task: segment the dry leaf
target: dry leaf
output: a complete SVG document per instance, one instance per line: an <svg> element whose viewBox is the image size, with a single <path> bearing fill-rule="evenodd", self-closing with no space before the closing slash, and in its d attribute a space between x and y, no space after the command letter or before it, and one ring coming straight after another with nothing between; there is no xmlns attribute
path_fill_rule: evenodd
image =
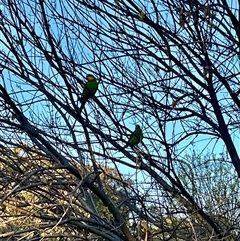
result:
<svg viewBox="0 0 240 241"><path fill-rule="evenodd" d="M140 20L143 20L145 18L145 14L143 10L139 8L139 11L138 16Z"/></svg>
<svg viewBox="0 0 240 241"><path fill-rule="evenodd" d="M204 9L204 15L205 21L209 15L210 17L210 7L209 6L205 6Z"/></svg>
<svg viewBox="0 0 240 241"><path fill-rule="evenodd" d="M186 17L187 17L186 20L189 24L191 16L192 15L191 12L187 12Z"/></svg>
<svg viewBox="0 0 240 241"><path fill-rule="evenodd" d="M117 6L117 8L120 8L120 1L118 0L114 0L114 1Z"/></svg>
<svg viewBox="0 0 240 241"><path fill-rule="evenodd" d="M209 71L208 72L208 67L206 65L204 68L203 75L204 79L206 77Z"/></svg>
<svg viewBox="0 0 240 241"><path fill-rule="evenodd" d="M183 14L185 13L181 13L180 16L180 25L183 29L185 27L186 19L185 15Z"/></svg>
<svg viewBox="0 0 240 241"><path fill-rule="evenodd" d="M179 99L178 99L174 101L173 100L172 106L172 110L174 110L176 106L179 101Z"/></svg>

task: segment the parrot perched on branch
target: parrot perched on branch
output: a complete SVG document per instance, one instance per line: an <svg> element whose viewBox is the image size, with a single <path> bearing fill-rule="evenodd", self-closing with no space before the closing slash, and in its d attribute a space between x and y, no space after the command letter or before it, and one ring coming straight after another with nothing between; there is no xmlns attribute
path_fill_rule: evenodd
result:
<svg viewBox="0 0 240 241"><path fill-rule="evenodd" d="M81 112L84 107L84 106L88 99L92 98L95 94L98 88L98 83L95 77L91 74L87 74L86 77L87 82L86 83L83 90L82 95L80 99L81 104L80 111Z"/></svg>
<svg viewBox="0 0 240 241"><path fill-rule="evenodd" d="M136 125L135 129L131 134L129 138L128 143L120 150L122 150L129 146L137 146L141 141L142 143L143 135L142 130L139 125Z"/></svg>

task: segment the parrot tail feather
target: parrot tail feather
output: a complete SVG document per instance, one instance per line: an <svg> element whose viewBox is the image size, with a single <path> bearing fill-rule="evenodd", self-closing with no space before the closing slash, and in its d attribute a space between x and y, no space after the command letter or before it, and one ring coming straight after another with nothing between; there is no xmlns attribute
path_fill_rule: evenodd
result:
<svg viewBox="0 0 240 241"><path fill-rule="evenodd" d="M80 109L79 107L79 112L81 116L81 113L86 103L86 100L82 99Z"/></svg>

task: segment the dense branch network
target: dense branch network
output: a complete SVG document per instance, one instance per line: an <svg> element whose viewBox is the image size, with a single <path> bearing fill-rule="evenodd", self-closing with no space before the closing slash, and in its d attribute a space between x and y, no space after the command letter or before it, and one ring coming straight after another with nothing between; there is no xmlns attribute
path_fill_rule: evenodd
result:
<svg viewBox="0 0 240 241"><path fill-rule="evenodd" d="M3 181L1 202L5 205L7 216L13 208L14 195L18 196L24 208L17 207L16 212L27 218L32 208L35 214L28 220L35 223L33 230L29 225L17 231L4 229L3 238L34 232L33 237L51 237L50 229L72 240L78 232L84 237L112 240L161 239L180 240L188 234L193 239L194 233L200 239L212 237L222 239L231 236L236 238L237 223L239 212L235 212L238 202L234 201L234 208L229 211L230 197L235 198L239 187L240 165L237 134L239 128L240 88L239 75L240 23L236 16L239 11L239 4L234 1L210 1L206 4L199 1L126 1L122 0L108 1L104 0L94 1L26 1L11 0L2 3L0 15L0 68L1 72L0 89L0 119L1 177ZM97 78L99 84L98 91L81 106L80 97L85 85L85 76L89 73ZM125 145L136 124L142 127L144 137L139 146ZM213 172L216 186L226 184L224 192L211 186ZM121 172L130 173L128 178ZM45 196L44 205L39 205Z"/></svg>

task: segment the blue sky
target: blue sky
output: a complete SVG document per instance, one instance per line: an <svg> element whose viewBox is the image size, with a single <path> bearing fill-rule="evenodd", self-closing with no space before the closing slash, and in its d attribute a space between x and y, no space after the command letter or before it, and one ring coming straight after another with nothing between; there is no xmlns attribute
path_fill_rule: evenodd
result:
<svg viewBox="0 0 240 241"><path fill-rule="evenodd" d="M112 96L117 94L123 97L114 96L116 102L126 102L129 95L123 95L124 91L118 89L117 81L124 83L126 88L131 87L132 83L129 83L122 74L124 72L127 78L131 77L136 86L143 86L145 79L142 74L146 73L149 77L149 82L154 83L155 79L164 80L175 77L168 81L169 85L181 88L183 88L183 84L179 78L171 73L165 73L163 72L156 74L154 67L143 65L141 61L139 63L142 67L144 73L139 73L136 62L127 56L119 58L119 67L122 62L125 66L119 70L113 67L111 61L106 60L100 49L96 48L99 40L106 41L104 48L109 48L109 44L115 47L119 47L115 42L114 44L108 36L102 36L98 35L96 30L95 34L91 34L77 25L82 24L86 24L90 17L98 21L105 29L110 25L105 20L91 12L85 12L85 16L81 16L85 10L83 7L82 13L76 14L73 9L66 9L65 16L75 20L64 27L56 28L60 26L61 19L50 21L51 25L52 33L60 40L59 45L64 53L58 53L63 56L65 54L79 64L74 71L78 75L80 79L84 79L85 74L94 71L99 78L102 74L103 81L100 85L99 91L97 95L106 106L111 104L104 96L106 92ZM24 101L30 101L37 96L41 103L35 103L30 106L22 106L26 115L32 118L33 114L40 114L39 126L46 121L51 122L49 117L55 110L51 107L46 108L46 102L38 92L30 85L25 85L25 80L19 85L19 78L9 75L4 72L4 76L8 90L14 92L14 98L20 103ZM49 84L45 86L61 99L66 93L65 88L62 80L58 73L50 67L47 61L35 57L37 53L36 49L32 47L30 43L26 41L25 46L33 62L42 72L42 78L49 78ZM154 133L159 127L159 123L154 119L150 119L150 115L144 112L140 112L138 116L127 110L125 115L116 112L116 117L121 119L121 124L132 130L137 122L143 127L145 135L144 143L150 146L155 142L147 140L147 135L156 136L160 133ZM213 150L217 154L225 151L221 141L212 140L209 136L199 136L183 141L175 152L180 156L191 153L193 149L203 154ZM183 130L187 125L186 121L183 127L182 124L177 121L168 123L166 126L167 139L173 141L180 137ZM110 128L115 126L109 120L105 120L101 117L96 121L94 115L98 113L90 106L96 106L92 101L87 108L89 116L94 122L95 127L100 122ZM35 28L38 34L43 37L43 30L37 22L41 20L39 13L34 15L31 11L36 10L34 5L32 9L25 5L29 18L36 23ZM152 87L149 89L143 89L144 93L149 94L150 91L154 92L154 96L159 102L163 101L170 106L173 100L170 96L167 100L163 95L159 94L158 89ZM238 151L240 146L239 137L239 129L231 135ZM174 48L173 49L176 53L176 57L180 58L184 62L188 60ZM131 100L138 105L142 104L141 99L136 96ZM218 98L227 97L226 90L221 90ZM64 31L68 31L72 38L71 43L64 35ZM158 57L166 59L168 62L166 53L159 52ZM114 138L118 138L119 135L114 128L111 134ZM51 11L57 8L60 12L62 8L57 4L55 7L48 11L51 15ZM130 132L123 129L126 142ZM41 41L47 51L50 47L45 41ZM171 112L177 115L182 115L182 113L176 109ZM186 30L180 30L179 35L187 35ZM164 156L164 151L159 144L159 153ZM16 92L21 89L25 90L24 96ZM77 81L69 77L69 80L74 86ZM59 84L60 88L54 88L51 82ZM92 45L88 38L96 41L96 46ZM114 53L108 53L109 57L120 56ZM145 29L145 24L139 24L139 29ZM59 118L59 125L64 127L64 122ZM119 156L119 152L112 152L111 155ZM109 134L108 127L101 130ZM111 84L111 78L114 78L117 83ZM80 137L80 142L84 144L84 137ZM149 60L157 63L155 59L148 57ZM95 150L100 150L98 145L94 145ZM222 105L227 106L228 104L225 99ZM90 21L89 22L89 28L94 28ZM202 78L196 71L195 73L201 80ZM167 14L163 8L161 14ZM220 58L217 62L222 62L224 58ZM95 49L93 53L90 50L93 46ZM232 61L239 61L236 56ZM183 106L181 101L177 107ZM136 33L130 33L134 36L138 36ZM66 135L67 131L63 131L62 134ZM122 167L121 170L125 171L127 169ZM234 73L239 69L233 69ZM102 65L103 62L109 66ZM2 49L7 48L1 45ZM73 67L69 65L69 70ZM149 48L153 51L155 48ZM80 38L83 40L79 43ZM31 78L35 81L38 79ZM10 84L9 79L11 79L11 86ZM73 19L71 15L75 15Z"/></svg>

